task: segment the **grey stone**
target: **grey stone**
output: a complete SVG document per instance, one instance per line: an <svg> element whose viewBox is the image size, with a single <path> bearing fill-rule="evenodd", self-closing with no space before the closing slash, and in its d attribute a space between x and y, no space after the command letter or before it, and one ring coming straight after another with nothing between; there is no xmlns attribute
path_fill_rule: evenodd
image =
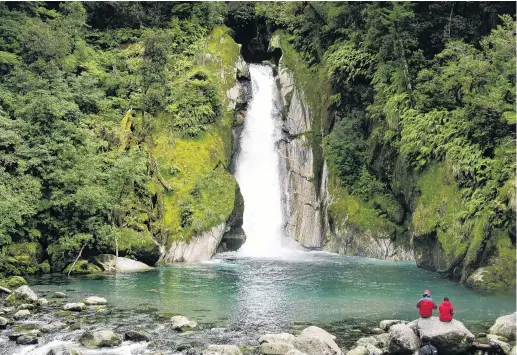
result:
<svg viewBox="0 0 517 355"><path fill-rule="evenodd" d="M362 346L366 347L366 345L370 344L375 346L379 343L378 339L372 336L368 337L364 337L360 338L356 341L356 345L358 346Z"/></svg>
<svg viewBox="0 0 517 355"><path fill-rule="evenodd" d="M0 318L0 329L5 329L9 323L8 319L1 317Z"/></svg>
<svg viewBox="0 0 517 355"><path fill-rule="evenodd" d="M12 292L11 290L5 287L0 286L0 294L4 293L5 294L11 294Z"/></svg>
<svg viewBox="0 0 517 355"><path fill-rule="evenodd" d="M440 354L449 355L460 354L466 352L471 346L475 336L460 322L454 319L449 322L442 322L436 317L431 317L429 318L421 318L417 320L418 332L421 337L425 336L429 337L433 346L435 346Z"/></svg>
<svg viewBox="0 0 517 355"><path fill-rule="evenodd" d="M385 333L385 331L380 328L373 328L371 331L371 333L376 335Z"/></svg>
<svg viewBox="0 0 517 355"><path fill-rule="evenodd" d="M104 298L95 296L91 296L83 300L83 303L86 305L105 305L107 304L107 300Z"/></svg>
<svg viewBox="0 0 517 355"><path fill-rule="evenodd" d="M510 355L512 349L511 345L506 342L497 335L492 334L488 334L487 337L491 343L497 344L503 351L506 355Z"/></svg>
<svg viewBox="0 0 517 355"><path fill-rule="evenodd" d="M388 350L390 354L399 355L410 355L419 349L420 343L418 338L408 325L400 324L394 324L389 329L389 339Z"/></svg>
<svg viewBox="0 0 517 355"><path fill-rule="evenodd" d="M17 299L20 299L25 300L31 302L36 302L38 298L36 294L29 286L25 285L18 287L13 293Z"/></svg>
<svg viewBox="0 0 517 355"><path fill-rule="evenodd" d="M511 341L516 339L516 319L517 313L507 315L498 317L494 325L490 329L488 333L506 337L506 338Z"/></svg>
<svg viewBox="0 0 517 355"><path fill-rule="evenodd" d="M362 346L358 346L350 350L345 354L347 355L369 355L369 353L368 349L364 346L360 345Z"/></svg>
<svg viewBox="0 0 517 355"><path fill-rule="evenodd" d="M259 350L261 354L270 355L283 355L290 350L294 349L294 347L292 343L284 342L275 342L271 343L265 342L260 345L260 349Z"/></svg>
<svg viewBox="0 0 517 355"><path fill-rule="evenodd" d="M121 343L121 339L111 330L99 330L91 332L90 331L86 332L79 338L79 342L84 346L88 348L93 348L108 347L119 346Z"/></svg>
<svg viewBox="0 0 517 355"><path fill-rule="evenodd" d="M14 319L16 320L20 320L26 318L31 314L29 310L24 309L16 312L13 316Z"/></svg>
<svg viewBox="0 0 517 355"><path fill-rule="evenodd" d="M61 292L55 292L54 295L54 297L59 298L65 298L67 297L65 293Z"/></svg>
<svg viewBox="0 0 517 355"><path fill-rule="evenodd" d="M197 327L197 323L193 321L190 321L187 317L181 316L175 316L171 318L171 326L174 330L179 331L183 331L195 329Z"/></svg>
<svg viewBox="0 0 517 355"><path fill-rule="evenodd" d="M266 343L276 343L278 342L293 343L296 338L294 335L287 333L273 333L271 334L266 334L260 337L258 341L259 341L259 344Z"/></svg>
<svg viewBox="0 0 517 355"><path fill-rule="evenodd" d="M402 321L400 320L384 320L380 322L379 327L381 329L385 331L388 331L390 327L396 324L402 323Z"/></svg>
<svg viewBox="0 0 517 355"><path fill-rule="evenodd" d="M29 345L36 344L38 343L38 339L35 337L27 335L22 335L16 339L16 343L20 345Z"/></svg>
<svg viewBox="0 0 517 355"><path fill-rule="evenodd" d="M146 264L139 261L121 257L116 257L115 255L107 254L102 254L97 256L93 258L93 263L101 268L106 272L117 272L121 273L130 272L134 272L147 271L153 268Z"/></svg>
<svg viewBox="0 0 517 355"><path fill-rule="evenodd" d="M296 349L292 349L290 350L286 353L284 354L287 355L308 355Z"/></svg>
<svg viewBox="0 0 517 355"><path fill-rule="evenodd" d="M22 304L16 309L20 310L25 309L29 310L33 310L35 308L33 304Z"/></svg>
<svg viewBox="0 0 517 355"><path fill-rule="evenodd" d="M49 304L47 303L49 303L47 299L43 298L39 298L36 302L38 306L45 306Z"/></svg>
<svg viewBox="0 0 517 355"><path fill-rule="evenodd" d="M69 311L82 311L86 309L86 305L84 303L80 302L78 303L68 303L63 306L63 309Z"/></svg>
<svg viewBox="0 0 517 355"><path fill-rule="evenodd" d="M69 346L61 346L50 349L49 352L45 355L82 355L83 353L79 350L76 348Z"/></svg>

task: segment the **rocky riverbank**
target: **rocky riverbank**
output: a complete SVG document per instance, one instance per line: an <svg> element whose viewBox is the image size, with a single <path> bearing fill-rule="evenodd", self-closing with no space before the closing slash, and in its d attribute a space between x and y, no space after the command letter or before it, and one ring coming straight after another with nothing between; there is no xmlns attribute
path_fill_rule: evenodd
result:
<svg viewBox="0 0 517 355"><path fill-rule="evenodd" d="M262 329L253 329L250 337L250 331L238 327L218 328L218 324L203 323L201 314L197 320L188 319L182 315L158 313L149 305L142 304L138 309L126 311L119 309L107 299L89 294L69 294L62 292L37 295L20 277L10 279L7 283L15 288L4 287L0 289L2 300L0 307L0 354L157 354L187 354L226 355L230 354L299 355L329 355L348 354L352 355L413 354L421 345L421 337L428 336L441 354L482 354L489 350L493 353L515 355L515 345L516 313L498 318L492 326L472 332L459 321L443 323L436 318L413 320L384 320L377 324L344 321L339 324L318 324L321 328L312 325L298 324L279 332L269 333Z"/></svg>

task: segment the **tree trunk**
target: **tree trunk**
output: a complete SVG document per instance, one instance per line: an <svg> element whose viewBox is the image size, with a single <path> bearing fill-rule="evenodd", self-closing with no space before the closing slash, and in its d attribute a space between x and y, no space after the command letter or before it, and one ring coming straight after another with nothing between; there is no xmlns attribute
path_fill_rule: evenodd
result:
<svg viewBox="0 0 517 355"><path fill-rule="evenodd" d="M118 249L118 236L115 236L115 241L116 253L115 257L116 255L115 264L115 273L117 273L117 269L118 257L119 254Z"/></svg>
<svg viewBox="0 0 517 355"><path fill-rule="evenodd" d="M78 260L81 256L84 249L86 245L85 243L81 248L77 256L70 269L68 273L68 277L69 276Z"/></svg>

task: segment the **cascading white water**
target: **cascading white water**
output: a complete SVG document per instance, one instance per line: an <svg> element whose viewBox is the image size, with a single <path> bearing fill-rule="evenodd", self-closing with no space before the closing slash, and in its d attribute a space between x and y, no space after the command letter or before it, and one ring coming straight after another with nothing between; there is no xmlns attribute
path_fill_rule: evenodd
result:
<svg viewBox="0 0 517 355"><path fill-rule="evenodd" d="M280 253L282 236L282 220L281 197L278 154L275 148L275 143L280 136L279 115L274 106L274 101L277 96L272 69L268 66L263 65L251 64L250 69L252 84L252 99L246 115L244 126L241 137L240 153L237 159L236 175L244 200L243 228L248 238L238 252L247 256L272 256Z"/></svg>

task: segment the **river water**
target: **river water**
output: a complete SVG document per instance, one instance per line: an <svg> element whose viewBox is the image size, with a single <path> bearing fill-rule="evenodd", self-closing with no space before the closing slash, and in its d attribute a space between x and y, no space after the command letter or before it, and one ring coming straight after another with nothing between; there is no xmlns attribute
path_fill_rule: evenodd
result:
<svg viewBox="0 0 517 355"><path fill-rule="evenodd" d="M110 313L105 315L88 315L77 330L65 330L45 336L40 342L75 342L85 329L111 328L121 334L130 329L145 329L157 343L149 348L150 344L125 342L118 350L89 351L85 354L141 354L157 349L167 354L182 353L195 353L210 343L230 343L238 345L255 345L259 335L267 332L284 331L296 333L309 324L319 325L337 334L340 346L347 346L356 340L353 329L366 330L377 325L379 320L396 318L410 320L418 318L416 303L424 289L430 289L436 301L448 295L456 309L455 317L465 323L474 331L481 331L499 316L515 312L515 294L502 294L494 295L480 294L441 277L439 274L416 268L415 263L383 261L365 258L343 256L320 252L290 252L282 258L242 258L237 252L218 255L211 262L160 267L148 272L97 277L68 277L61 275L47 275L29 280L35 291L52 299L53 292L62 291L68 295L67 302L80 300L86 296L95 295L108 299ZM203 330L187 334L177 334L167 327L168 318L179 313L199 323ZM5 354L47 354L41 344L35 347L9 348ZM36 314L33 319L51 320ZM1 338L6 336L0 332L0 349L2 344ZM13 344L4 338L4 344Z"/></svg>

